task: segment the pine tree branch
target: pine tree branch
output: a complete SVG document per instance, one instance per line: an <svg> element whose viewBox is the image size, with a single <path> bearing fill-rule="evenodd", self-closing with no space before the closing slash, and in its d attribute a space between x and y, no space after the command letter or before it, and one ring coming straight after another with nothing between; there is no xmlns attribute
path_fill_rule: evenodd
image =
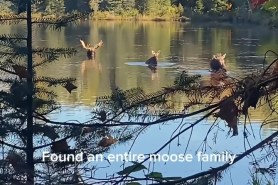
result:
<svg viewBox="0 0 278 185"><path fill-rule="evenodd" d="M0 51L0 57L3 58L1 57L16 56L22 57L26 56L27 52L23 50L19 51L21 50L18 51L12 50L8 50L4 52Z"/></svg>
<svg viewBox="0 0 278 185"><path fill-rule="evenodd" d="M7 42L7 43L11 42L15 43L20 42L22 42L22 40L27 40L27 38L21 35L13 34L1 34L0 37L0 42Z"/></svg>
<svg viewBox="0 0 278 185"><path fill-rule="evenodd" d="M71 138L76 136L73 135L69 135L71 136L67 136L62 139L56 141L43 145L36 147L34 147L34 150L36 150L50 146L56 143L60 143L58 142Z"/></svg>
<svg viewBox="0 0 278 185"><path fill-rule="evenodd" d="M47 64L50 63L57 61L59 57L54 55L48 55L50 56L46 56L48 57L42 60L43 61L37 62L35 60L35 63L33 65L34 68L42 66Z"/></svg>
<svg viewBox="0 0 278 185"><path fill-rule="evenodd" d="M27 16L22 15L8 14L6 15L0 15L0 24L18 24L23 21L28 19L25 17Z"/></svg>
<svg viewBox="0 0 278 185"><path fill-rule="evenodd" d="M11 144L5 142L1 140L0 139L0 144L6 145L6 146L20 150L26 151L25 150L27 149L25 147L21 147Z"/></svg>
<svg viewBox="0 0 278 185"><path fill-rule="evenodd" d="M18 75L14 72L9 70L8 70L2 67L0 67L0 71L1 70L10 74Z"/></svg>
<svg viewBox="0 0 278 185"><path fill-rule="evenodd" d="M77 79L73 78L58 78L60 79L48 77L42 76L43 77L38 77L34 79L34 83L43 83L49 86L65 85L68 82L73 82Z"/></svg>
<svg viewBox="0 0 278 185"><path fill-rule="evenodd" d="M51 59L59 57L57 56L62 56L66 58L74 56L76 54L77 50L73 48L35 48L37 49L33 49L33 53L43 58L49 58ZM3 57L12 56L25 56L27 55L27 51L26 47L21 47L17 46L12 49L7 49L4 51L0 51L0 56Z"/></svg>
<svg viewBox="0 0 278 185"><path fill-rule="evenodd" d="M58 55L59 56L62 56L66 58L74 56L76 54L77 50L73 48L37 48L32 50L34 54L39 56L43 58L50 58L50 59L55 57L56 59Z"/></svg>
<svg viewBox="0 0 278 185"><path fill-rule="evenodd" d="M178 183L180 183L195 179L208 175L215 174L226 169L242 159L249 155L253 152L259 149L260 149L266 144L274 139L278 136L278 131L277 131L271 135L248 150L237 156L234 160L233 164L231 164L227 163L223 165L216 168L212 168L212 169L195 174L178 180L164 183L158 183L161 184L170 185ZM159 184L154 184L157 185Z"/></svg>
<svg viewBox="0 0 278 185"><path fill-rule="evenodd" d="M32 24L37 24L38 26L45 27L49 27L55 29L60 29L62 27L68 26L66 25L69 24L69 23L77 21L85 17L91 16L92 12L89 12L85 13L77 13L72 15L60 17L58 18L39 18L32 21Z"/></svg>
<svg viewBox="0 0 278 185"><path fill-rule="evenodd" d="M185 128L175 135L168 141L161 147L156 151L152 154L156 154L160 152L161 151L173 141L177 138L183 133L192 128L199 123L213 114L218 108L215 108L210 111L210 112L203 116L199 119L189 126ZM129 173L125 174L122 178L112 185L116 185L122 182L128 177L131 172L135 170L138 166L143 164L145 162L150 159L150 155L149 157L145 158L142 162L138 163L139 164L135 166L133 170L132 168Z"/></svg>
<svg viewBox="0 0 278 185"><path fill-rule="evenodd" d="M110 127L129 126L149 126L165 122L174 120L179 119L190 117L215 108L218 108L220 104L224 102L224 100L218 103L193 112L188 114L182 114L171 116L164 118L159 119L152 122L147 123L143 122L118 122L118 124L112 124L108 122L116 122L114 119L114 118L108 120L101 124L93 123L95 124L87 124L91 122L92 121L88 121L84 123L68 122L63 122L53 121L48 119L42 115L37 114L35 117L40 120L44 121L47 123L59 125L68 126L87 127L99 128L104 127Z"/></svg>

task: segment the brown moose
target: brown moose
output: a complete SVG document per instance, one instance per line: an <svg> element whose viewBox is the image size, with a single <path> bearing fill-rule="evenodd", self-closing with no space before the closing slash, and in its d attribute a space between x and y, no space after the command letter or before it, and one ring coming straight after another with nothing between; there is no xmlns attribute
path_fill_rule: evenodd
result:
<svg viewBox="0 0 278 185"><path fill-rule="evenodd" d="M158 61L158 57L160 53L160 50L156 52L154 51L152 51L153 56L146 61L145 63L150 66L157 66Z"/></svg>
<svg viewBox="0 0 278 185"><path fill-rule="evenodd" d="M103 46L103 42L102 40L97 44L93 46L90 44L85 44L83 40L80 39L80 42L83 48L87 50L87 56L89 60L91 60L95 59L95 54L96 56L95 50L102 46Z"/></svg>
<svg viewBox="0 0 278 185"><path fill-rule="evenodd" d="M213 55L213 57L210 62L210 67L212 71L213 72L217 72L222 71L226 72L227 70L225 63L225 60L226 54L222 55L223 54L219 53L215 55Z"/></svg>

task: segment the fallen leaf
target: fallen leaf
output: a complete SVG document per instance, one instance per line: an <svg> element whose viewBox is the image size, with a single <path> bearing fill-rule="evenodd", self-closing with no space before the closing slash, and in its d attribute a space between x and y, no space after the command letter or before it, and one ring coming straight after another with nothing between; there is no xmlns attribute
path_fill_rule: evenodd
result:
<svg viewBox="0 0 278 185"><path fill-rule="evenodd" d="M93 132L95 129L91 127L83 127L81 133L81 135L88 133Z"/></svg>
<svg viewBox="0 0 278 185"><path fill-rule="evenodd" d="M66 139L63 139L63 140L56 142L53 143L51 148L54 153L60 153L60 152L64 153L68 151L69 149L68 143L67 143Z"/></svg>
<svg viewBox="0 0 278 185"><path fill-rule="evenodd" d="M233 131L233 136L239 135L238 134L238 127L237 129L238 117L239 111L237 106L236 105L233 100L229 99L220 104L219 109L220 107L220 111L214 115L216 116L214 117L218 117L227 122L229 128L230 127Z"/></svg>
<svg viewBox="0 0 278 185"><path fill-rule="evenodd" d="M127 183L124 185L142 185L138 182L129 182L131 183Z"/></svg>
<svg viewBox="0 0 278 185"><path fill-rule="evenodd" d="M248 90L247 91L244 96L244 104L242 108L242 111L244 115L247 115L248 113L248 108L251 107L256 108L256 106L260 97L260 92L258 88L257 87L253 87Z"/></svg>
<svg viewBox="0 0 278 185"><path fill-rule="evenodd" d="M55 129L49 126L44 126L43 129L44 129L43 132L44 136L48 137L49 138L54 141L55 139L59 138L59 136L56 132Z"/></svg>
<svg viewBox="0 0 278 185"><path fill-rule="evenodd" d="M116 143L117 140L110 136L107 136L103 138L102 139L98 144L98 146L104 147L108 147L115 143Z"/></svg>
<svg viewBox="0 0 278 185"><path fill-rule="evenodd" d="M28 78L29 74L28 76L28 72L26 68L26 67L21 66L17 65L12 65L13 68L15 72L19 77L20 79L24 78Z"/></svg>
<svg viewBox="0 0 278 185"><path fill-rule="evenodd" d="M64 86L69 93L71 93L72 90L77 89L77 86L76 86L70 82L67 82L65 86Z"/></svg>
<svg viewBox="0 0 278 185"><path fill-rule="evenodd" d="M103 122L106 120L107 116L106 117L106 112L102 110L102 111L99 112L100 119L99 117L99 119Z"/></svg>
<svg viewBox="0 0 278 185"><path fill-rule="evenodd" d="M19 98L23 98L23 97L27 96L28 92L29 92L28 87L28 86L27 82L19 82L15 81L11 86L10 88L10 92L15 95L15 96Z"/></svg>
<svg viewBox="0 0 278 185"><path fill-rule="evenodd" d="M14 151L9 151L7 156L6 158L13 167L14 169L17 173L22 172L23 172L26 167L26 165L23 158L19 154Z"/></svg>
<svg viewBox="0 0 278 185"><path fill-rule="evenodd" d="M140 171L144 169L147 169L144 165L140 164L135 164L130 166L129 166L125 168L121 171L120 171L116 174L121 175L122 175L131 174L129 173Z"/></svg>
<svg viewBox="0 0 278 185"><path fill-rule="evenodd" d="M160 179L164 178L163 177L162 173L158 172L151 172L150 174L144 175L148 178Z"/></svg>
<svg viewBox="0 0 278 185"><path fill-rule="evenodd" d="M275 62L275 64L271 73L273 75L277 74L278 72L278 58Z"/></svg>

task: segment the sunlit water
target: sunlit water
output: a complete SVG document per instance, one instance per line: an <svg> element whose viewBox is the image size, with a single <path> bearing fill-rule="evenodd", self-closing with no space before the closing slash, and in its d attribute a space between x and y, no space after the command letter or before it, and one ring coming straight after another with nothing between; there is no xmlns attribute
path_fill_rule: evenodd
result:
<svg viewBox="0 0 278 185"><path fill-rule="evenodd" d="M264 52L270 49L277 49L278 39L277 32L255 27L250 28L242 27L222 27L196 26L180 23L132 22L85 22L69 26L59 32L42 29L34 29L34 47L75 47L79 52L72 58L61 59L57 62L40 69L38 74L56 77L76 77L78 89L69 94L64 88L55 88L59 96L58 100L62 105L62 110L52 115L53 120L76 120L85 121L90 118L90 113L96 97L110 94L111 90L116 88L127 89L140 87L147 92L153 92L171 84L178 73L185 70L192 74L209 75L208 62L212 55L218 53L227 53L226 61L230 75L237 77L262 69ZM145 154L154 152L170 139L172 134L179 125L179 121L151 127L137 139L130 152L137 154ZM179 162L167 163L159 162L151 165L151 170L158 171L165 176L187 176L224 163L219 162L211 163L199 163L195 159L191 162ZM224 123L220 124L223 131L218 132L216 145L213 141L213 131L208 138L208 143L214 150L207 148L207 153L228 151L237 155L244 151L244 142L241 121L239 131L239 136L233 137L227 136L228 130ZM220 184L226 185L233 184L237 185L246 184L250 178L249 161L244 159L224 173L224 177ZM252 129L257 138L249 137L250 144L253 145L277 129L276 125L270 125L266 128L260 129L260 118L270 110L262 109L251 115L252 123ZM187 152L195 157L195 153L199 149L213 120L201 122L193 131ZM175 154L184 153L189 136L189 131L179 137L179 147L177 140L173 141L170 147L166 147L160 154ZM97 50L96 61L90 61L86 60L86 53L79 43L79 38L96 45L102 39L105 45ZM152 50L161 50L157 72L155 75L143 64L151 55ZM102 162L97 165L102 167L111 166L99 170L96 174L101 178L105 174L111 174L122 170L121 163L112 163ZM132 141L121 145L117 145L111 149L110 153L123 153L129 151ZM1 30L5 33L23 33L23 28L11 28L6 26ZM184 121L192 124L200 115ZM177 100L177 110L182 108L181 100ZM138 172L139 175L143 176L143 172Z"/></svg>

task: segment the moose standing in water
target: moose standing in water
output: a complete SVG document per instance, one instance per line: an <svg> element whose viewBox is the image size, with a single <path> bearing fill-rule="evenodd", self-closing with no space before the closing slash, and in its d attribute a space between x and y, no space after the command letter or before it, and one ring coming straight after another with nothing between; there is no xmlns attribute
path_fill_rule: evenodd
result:
<svg viewBox="0 0 278 185"><path fill-rule="evenodd" d="M223 54L219 53L215 55L213 55L213 57L210 62L210 67L212 71L213 72L217 72L221 71L223 72L227 72L226 66L225 64L225 60L226 54L222 55Z"/></svg>
<svg viewBox="0 0 278 185"><path fill-rule="evenodd" d="M153 67L157 66L158 61L158 57L160 53L160 50L156 52L154 51L152 51L153 56L146 61L145 63L149 66Z"/></svg>
<svg viewBox="0 0 278 185"><path fill-rule="evenodd" d="M152 79L153 81L155 77L159 78L158 77L157 69L158 57L160 53L160 50L156 52L154 51L152 51L153 56L146 61L145 64L147 64L149 69L151 70L152 75Z"/></svg>
<svg viewBox="0 0 278 185"><path fill-rule="evenodd" d="M97 44L94 46L93 46L90 44L85 44L83 40L80 39L81 44L83 48L87 50L87 56L89 60L91 60L95 59L95 50L102 46L103 46L103 42L102 40Z"/></svg>

